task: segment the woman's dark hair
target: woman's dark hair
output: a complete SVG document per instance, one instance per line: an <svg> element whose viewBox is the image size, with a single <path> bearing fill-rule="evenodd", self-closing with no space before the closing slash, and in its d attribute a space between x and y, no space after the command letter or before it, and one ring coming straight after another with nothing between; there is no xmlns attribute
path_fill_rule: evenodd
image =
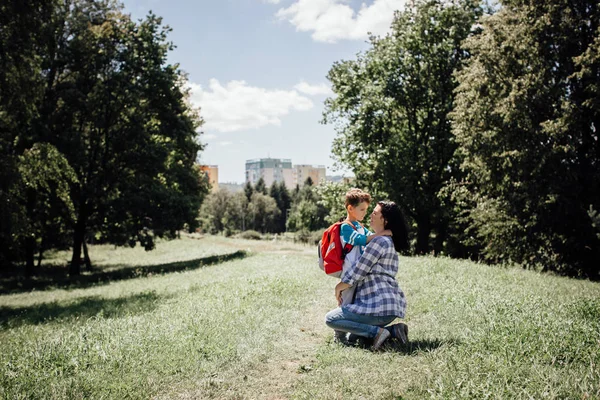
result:
<svg viewBox="0 0 600 400"><path fill-rule="evenodd" d="M391 230L393 235L392 238L396 252L403 252L409 249L408 237L408 233L404 217L400 209L397 204L391 201L380 201L377 203L381 208L381 212L383 217L386 222L384 228Z"/></svg>

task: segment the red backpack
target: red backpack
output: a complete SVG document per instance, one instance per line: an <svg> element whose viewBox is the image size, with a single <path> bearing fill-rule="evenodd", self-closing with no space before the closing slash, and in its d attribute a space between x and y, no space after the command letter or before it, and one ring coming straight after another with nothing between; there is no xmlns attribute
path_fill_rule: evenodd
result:
<svg viewBox="0 0 600 400"><path fill-rule="evenodd" d="M340 277L345 257L354 247L350 244L346 244L342 249L341 238L341 225L346 221L342 221L333 224L324 231L322 238L319 242L318 247L319 267L328 275L336 277ZM356 228L351 222L350 224L356 231Z"/></svg>

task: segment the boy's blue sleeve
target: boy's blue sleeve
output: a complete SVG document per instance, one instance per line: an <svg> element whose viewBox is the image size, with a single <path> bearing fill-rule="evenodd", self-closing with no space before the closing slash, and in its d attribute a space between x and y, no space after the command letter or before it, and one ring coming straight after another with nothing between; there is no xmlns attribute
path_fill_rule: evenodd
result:
<svg viewBox="0 0 600 400"><path fill-rule="evenodd" d="M367 236L359 233L348 224L344 223L341 227L341 236L344 242L350 244L354 246L365 246L367 243Z"/></svg>

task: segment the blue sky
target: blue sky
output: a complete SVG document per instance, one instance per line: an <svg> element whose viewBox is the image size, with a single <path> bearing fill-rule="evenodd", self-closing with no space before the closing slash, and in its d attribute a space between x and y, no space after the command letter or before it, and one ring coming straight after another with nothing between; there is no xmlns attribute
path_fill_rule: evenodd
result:
<svg viewBox="0 0 600 400"><path fill-rule="evenodd" d="M169 62L178 64L187 73L192 91L192 103L201 109L200 113L205 120L200 141L208 145L199 157L202 163L219 165L219 182L244 182L245 160L266 157L291 159L294 164L310 164L327 165L327 175L349 173L332 169L331 146L335 133L333 126L320 124L324 99L332 95L326 75L335 61L355 58L356 54L368 48L367 32L383 35L388 31L395 10L403 6L405 0L168 0L123 0L125 11L137 19L142 18L151 10L173 29L168 39L178 47L169 55Z"/></svg>

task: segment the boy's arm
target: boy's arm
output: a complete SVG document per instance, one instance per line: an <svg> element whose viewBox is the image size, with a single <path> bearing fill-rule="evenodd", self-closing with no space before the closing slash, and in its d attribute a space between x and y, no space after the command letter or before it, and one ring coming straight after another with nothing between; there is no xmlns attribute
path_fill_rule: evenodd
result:
<svg viewBox="0 0 600 400"><path fill-rule="evenodd" d="M367 235L361 234L355 229L347 223L343 223L341 227L341 235L344 242L349 244L353 246L365 246L367 243Z"/></svg>

